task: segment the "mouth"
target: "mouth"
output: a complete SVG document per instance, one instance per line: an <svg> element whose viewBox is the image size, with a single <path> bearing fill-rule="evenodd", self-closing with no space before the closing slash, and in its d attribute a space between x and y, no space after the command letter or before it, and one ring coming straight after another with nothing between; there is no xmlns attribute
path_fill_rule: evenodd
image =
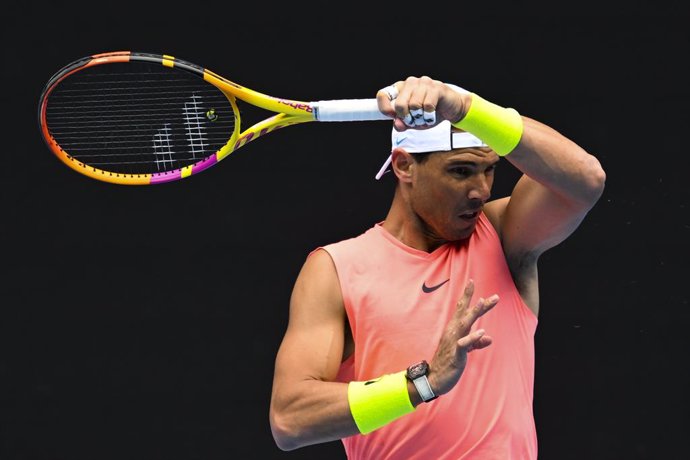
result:
<svg viewBox="0 0 690 460"><path fill-rule="evenodd" d="M459 217L465 220L474 220L478 217L479 213L479 211L475 211L473 212L469 212L461 214Z"/></svg>

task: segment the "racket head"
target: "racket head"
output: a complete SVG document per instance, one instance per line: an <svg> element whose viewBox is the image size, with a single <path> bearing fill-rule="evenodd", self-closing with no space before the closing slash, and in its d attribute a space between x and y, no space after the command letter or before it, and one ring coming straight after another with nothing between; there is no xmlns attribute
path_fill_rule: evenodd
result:
<svg viewBox="0 0 690 460"><path fill-rule="evenodd" d="M84 57L65 66L50 78L40 97L38 118L41 135L50 150L64 163L76 171L97 180L126 185L148 185L175 181L208 169L240 147L266 133L290 124L313 120L309 104L274 98L243 87L197 65L166 55L120 51ZM278 112L242 132L237 97L259 107Z"/></svg>

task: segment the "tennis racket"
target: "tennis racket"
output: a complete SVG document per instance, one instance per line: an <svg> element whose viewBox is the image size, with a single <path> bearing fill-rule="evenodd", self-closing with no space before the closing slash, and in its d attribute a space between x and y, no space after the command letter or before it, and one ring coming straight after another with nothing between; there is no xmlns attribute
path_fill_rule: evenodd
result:
<svg viewBox="0 0 690 460"><path fill-rule="evenodd" d="M63 162L75 171L97 180L124 185L147 185L165 183L189 177L216 165L230 154L254 140L283 127L314 121L341 121L393 120L378 110L376 99L349 99L308 102L273 97L242 86L197 65L166 55L121 51L84 57L67 65L52 76L44 88L39 101L39 129L49 149ZM271 113L266 118L243 130L241 123L241 112L238 106L239 100Z"/></svg>

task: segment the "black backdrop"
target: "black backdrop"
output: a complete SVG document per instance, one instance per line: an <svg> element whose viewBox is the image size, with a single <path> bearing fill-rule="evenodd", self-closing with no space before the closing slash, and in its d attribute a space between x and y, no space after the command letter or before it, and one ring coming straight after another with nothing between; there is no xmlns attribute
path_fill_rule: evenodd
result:
<svg viewBox="0 0 690 460"><path fill-rule="evenodd" d="M215 168L181 182L152 187L125 187L101 183L76 174L53 157L42 143L36 124L36 103L45 81L65 63L84 55L114 50L134 50L168 54L200 64L242 84L273 95L302 100L371 97L379 88L408 75L427 75L465 87L555 127L598 157L608 173L606 192L577 232L540 261L542 307L536 341L535 413L542 459L636 459L685 458L690 415L688 268L688 101L689 15L679 5L654 3L561 11L494 6L483 11L458 4L406 11L393 4L256 5L235 11L201 2L181 6L101 2L85 9L9 1L3 6L2 51L3 160L1 233L3 274L0 289L0 459L343 459L339 441L282 453L272 441L267 417L274 357L286 324L289 291L306 254L316 246L357 234L385 216L393 185L391 178L377 182L373 178L389 148L389 126L386 122L304 125L283 130L241 149ZM494 196L506 195L518 175L506 161L499 171Z"/></svg>

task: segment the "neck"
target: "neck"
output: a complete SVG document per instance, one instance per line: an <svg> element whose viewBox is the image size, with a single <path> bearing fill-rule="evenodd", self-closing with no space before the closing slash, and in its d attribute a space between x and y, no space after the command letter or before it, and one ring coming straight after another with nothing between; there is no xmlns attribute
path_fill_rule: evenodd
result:
<svg viewBox="0 0 690 460"><path fill-rule="evenodd" d="M447 241L441 239L431 231L415 212L414 212L405 198L400 186L398 185L395 190L394 198L385 220L381 226L402 243L412 248L430 253Z"/></svg>

